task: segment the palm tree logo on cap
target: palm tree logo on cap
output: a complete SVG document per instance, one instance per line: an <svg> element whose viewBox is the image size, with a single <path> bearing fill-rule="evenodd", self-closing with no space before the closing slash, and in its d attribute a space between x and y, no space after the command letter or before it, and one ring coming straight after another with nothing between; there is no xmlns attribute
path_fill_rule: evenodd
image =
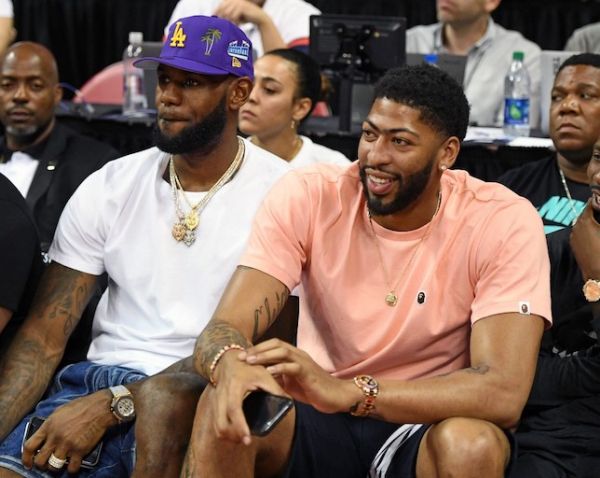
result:
<svg viewBox="0 0 600 478"><path fill-rule="evenodd" d="M212 48L215 42L221 39L222 34L220 30L216 29L208 29L205 34L201 37L201 41L206 43L205 52L204 54L210 57Z"/></svg>

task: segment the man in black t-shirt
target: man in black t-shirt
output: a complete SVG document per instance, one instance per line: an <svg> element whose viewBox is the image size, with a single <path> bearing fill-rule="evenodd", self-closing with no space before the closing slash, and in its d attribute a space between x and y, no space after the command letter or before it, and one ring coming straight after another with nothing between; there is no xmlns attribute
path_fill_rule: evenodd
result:
<svg viewBox="0 0 600 478"><path fill-rule="evenodd" d="M507 172L499 181L530 200L538 210L544 221L552 270L551 280L553 327L544 334L534 384L516 435L519 453L510 478L547 478L573 476L580 478L596 476L600 465L600 376L600 360L598 303L589 303L581 292L586 278L600 279L600 270L586 274L580 265L593 262L594 257L600 257L600 225L592 214L592 204L596 202L596 214L600 215L599 197L596 191L589 207L590 185L595 192L599 184L600 158L600 64L600 55L584 54L571 57L560 68L553 87L550 114L550 133L557 151L556 155ZM577 225L570 227L578 216ZM581 259L583 249L587 254Z"/></svg>
<svg viewBox="0 0 600 478"><path fill-rule="evenodd" d="M36 228L32 216L24 199L14 185L4 176L0 173L0 216L2 223L0 230L0 355L4 353L18 326L22 322L29 307L43 268L42 259Z"/></svg>
<svg viewBox="0 0 600 478"><path fill-rule="evenodd" d="M582 211L590 195L586 171L593 147L600 133L600 55L592 54L580 54L568 58L561 66L557 73L551 94L550 119L550 134L557 152L546 159L529 163L524 166L508 171L497 180L522 196L528 198L538 210L543 219L546 233L552 233L572 224L574 220Z"/></svg>

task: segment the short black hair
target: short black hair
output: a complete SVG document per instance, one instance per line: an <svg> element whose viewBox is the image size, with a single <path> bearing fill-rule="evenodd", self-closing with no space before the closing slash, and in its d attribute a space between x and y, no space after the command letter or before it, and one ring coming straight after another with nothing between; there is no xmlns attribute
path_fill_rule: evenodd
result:
<svg viewBox="0 0 600 478"><path fill-rule="evenodd" d="M269 51L264 56L273 55L285 59L294 65L297 75L297 90L296 94L297 98L303 98L307 97L311 100L312 104L310 111L306 114L305 118L309 116L316 104L322 97L322 86L321 73L319 65L312 57L296 49L291 48L287 49L278 49Z"/></svg>
<svg viewBox="0 0 600 478"><path fill-rule="evenodd" d="M594 67L600 69L600 55L592 53L582 53L580 54L575 54L567 58L560 66L557 72L557 76L560 71L561 71L568 66L585 65Z"/></svg>
<svg viewBox="0 0 600 478"><path fill-rule="evenodd" d="M449 75L437 67L426 65L418 65L416 66L404 66L388 70L376 84L374 90L374 99L386 98L419 110L421 114L421 120L437 131L452 136L456 136L462 141L465 136L469 120L469 106L461 86Z"/></svg>

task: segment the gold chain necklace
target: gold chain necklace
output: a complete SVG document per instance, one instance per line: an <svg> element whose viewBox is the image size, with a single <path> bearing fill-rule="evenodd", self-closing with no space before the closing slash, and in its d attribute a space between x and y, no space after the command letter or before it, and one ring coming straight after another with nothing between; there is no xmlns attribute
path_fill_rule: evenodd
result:
<svg viewBox="0 0 600 478"><path fill-rule="evenodd" d="M574 205L574 202L567 184L565 176L559 164L558 167L561 180L564 189L567 196L570 207L573 214L573 219L571 225L573 225L577 222L578 214L576 209Z"/></svg>
<svg viewBox="0 0 600 478"><path fill-rule="evenodd" d="M176 172L172 155L169 161L169 177L175 206L176 218L172 228L172 236L178 242L182 242L189 247L196 241L196 230L199 224L199 215L219 189L231 179L240 167L244 156L245 148L244 142L238 137L238 149L235 158L225 172L201 199L194 206L189 200L183 188ZM183 212L180 202L180 193L190 209L187 213Z"/></svg>
<svg viewBox="0 0 600 478"><path fill-rule="evenodd" d="M400 278L394 287L389 278L388 272L385 267L379 242L372 222L370 210L369 212L369 223L370 225L374 243L375 243L381 268L383 272L385 281L390 291L385 295L385 301L388 306L392 307L396 305L398 300L395 290L397 288ZM436 208L426 230L421 237L411 256L407 265L404 270L408 272L421 246L430 233L432 222L440 207L441 201L441 193L438 192Z"/></svg>

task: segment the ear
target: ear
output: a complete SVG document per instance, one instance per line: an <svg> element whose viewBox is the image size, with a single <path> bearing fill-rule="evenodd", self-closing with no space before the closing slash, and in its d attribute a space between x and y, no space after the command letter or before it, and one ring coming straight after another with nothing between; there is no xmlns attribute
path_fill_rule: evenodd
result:
<svg viewBox="0 0 600 478"><path fill-rule="evenodd" d="M447 169L451 168L455 162L459 152L460 148L460 141L456 136L452 136L447 138L441 146L438 152L438 156L437 165L438 169L442 172Z"/></svg>
<svg viewBox="0 0 600 478"><path fill-rule="evenodd" d="M485 4L484 6L486 13L490 14L495 10L497 9L501 1L502 0L485 0Z"/></svg>
<svg viewBox="0 0 600 478"><path fill-rule="evenodd" d="M292 111L292 119L298 123L306 117L312 106L312 101L309 97L300 98L295 100Z"/></svg>
<svg viewBox="0 0 600 478"><path fill-rule="evenodd" d="M229 85L229 106L232 110L237 111L248 99L253 86L253 82L247 77L243 77L237 78Z"/></svg>
<svg viewBox="0 0 600 478"><path fill-rule="evenodd" d="M56 107L61 101L63 97L63 91L62 87L57 84L54 88L54 106Z"/></svg>

